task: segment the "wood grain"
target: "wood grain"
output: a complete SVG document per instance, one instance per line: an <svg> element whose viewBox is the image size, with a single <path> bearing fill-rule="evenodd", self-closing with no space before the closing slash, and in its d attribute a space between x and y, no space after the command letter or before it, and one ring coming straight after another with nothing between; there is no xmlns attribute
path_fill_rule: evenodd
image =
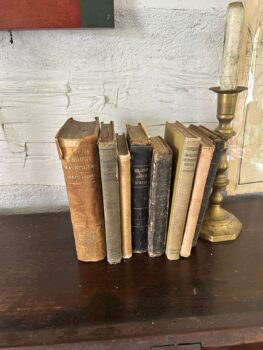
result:
<svg viewBox="0 0 263 350"><path fill-rule="evenodd" d="M199 242L190 259L170 262L165 258L150 259L145 255L136 255L131 259L113 267L105 261L95 264L78 262L76 258L69 213L14 216L4 216L0 218L0 347L33 346L45 345L44 349L61 344L58 348L97 349L133 349L136 341L136 349L149 349L153 346L183 343L202 343L204 349L213 349L223 346L227 347L253 343L263 343L263 284L262 277L263 271L262 252L263 248L262 233L263 218L261 214L263 201L259 199L228 203L226 206L238 215L244 223L244 229L237 241L212 245L204 241Z"/></svg>

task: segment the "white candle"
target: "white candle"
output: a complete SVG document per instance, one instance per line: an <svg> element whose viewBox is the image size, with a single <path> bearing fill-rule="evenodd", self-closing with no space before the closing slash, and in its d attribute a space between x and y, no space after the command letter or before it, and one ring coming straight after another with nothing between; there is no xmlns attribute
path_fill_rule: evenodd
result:
<svg viewBox="0 0 263 350"><path fill-rule="evenodd" d="M223 56L222 69L220 82L220 86L221 90L229 90L236 89L238 80L238 71L240 52L241 48L242 36L244 17L244 8L242 2L232 2L228 7L226 24L225 29L224 51Z"/></svg>

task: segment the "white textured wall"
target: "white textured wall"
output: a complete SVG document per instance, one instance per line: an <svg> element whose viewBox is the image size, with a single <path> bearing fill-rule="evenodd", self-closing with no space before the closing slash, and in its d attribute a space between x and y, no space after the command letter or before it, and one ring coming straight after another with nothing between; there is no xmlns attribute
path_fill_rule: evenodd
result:
<svg viewBox="0 0 263 350"><path fill-rule="evenodd" d="M28 212L64 209L67 205L63 176L54 143L54 136L58 129L70 115L82 121L97 115L105 121L114 120L117 130L124 130L125 123L135 123L141 119L152 133L162 132L164 122L178 120L185 122L215 122L215 103L214 96L207 88L218 83L223 38L224 18L228 0L116 0L116 29L77 30L17 31L13 32L13 44L10 43L10 33L0 31L0 131L0 211L5 213L14 212Z"/></svg>

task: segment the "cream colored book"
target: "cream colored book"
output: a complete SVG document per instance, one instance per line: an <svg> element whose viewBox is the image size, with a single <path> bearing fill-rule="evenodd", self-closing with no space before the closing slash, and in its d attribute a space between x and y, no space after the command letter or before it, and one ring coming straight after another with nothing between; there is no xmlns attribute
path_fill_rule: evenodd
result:
<svg viewBox="0 0 263 350"><path fill-rule="evenodd" d="M183 257L188 257L191 255L191 251L196 228L203 197L206 183L212 159L215 147L211 141L201 133L198 132L198 127L194 126L190 126L189 129L194 135L201 138L200 151L197 164L195 176L187 218L186 223L183 239L180 255Z"/></svg>
<svg viewBox="0 0 263 350"><path fill-rule="evenodd" d="M175 123L166 123L165 136L165 141L169 144L173 151L174 157L173 161L174 163L173 167L174 171L173 178L174 176L172 195L171 206L168 230L166 248L166 255L169 260L176 260L180 258L180 254L182 241L188 210L192 187L199 152L200 142L200 138L195 136L186 128L181 123L177 122Z"/></svg>
<svg viewBox="0 0 263 350"><path fill-rule="evenodd" d="M131 168L130 163L131 159L129 150L125 134L117 136L118 154L119 183L120 187L120 200L121 218L122 240L122 250L123 258L127 259L132 256L132 244L131 221Z"/></svg>

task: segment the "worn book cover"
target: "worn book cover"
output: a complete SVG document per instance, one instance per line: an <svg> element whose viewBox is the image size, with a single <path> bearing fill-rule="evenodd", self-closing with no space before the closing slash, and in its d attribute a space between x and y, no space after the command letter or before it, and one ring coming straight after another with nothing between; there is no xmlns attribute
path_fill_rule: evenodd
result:
<svg viewBox="0 0 263 350"><path fill-rule="evenodd" d="M122 250L123 258L127 259L132 256L132 247L131 224L131 167L130 165L131 159L129 150L125 134L117 135L118 155L119 176L120 194L120 203L121 219L122 241Z"/></svg>
<svg viewBox="0 0 263 350"><path fill-rule="evenodd" d="M105 242L105 233L103 207L102 193L100 173L99 152L97 144L100 130L98 118L92 122L79 122L70 118L59 131L56 136L56 142L64 173L69 203L71 218L73 226L77 256L80 261L98 261L104 259L106 255Z"/></svg>
<svg viewBox="0 0 263 350"><path fill-rule="evenodd" d="M202 202L197 222L197 224L194 236L193 245L194 246L196 245L200 234L202 225L207 207L209 202L209 198L212 191L213 186L215 178L217 171L219 161L224 148L224 141L219 135L203 126L191 126L191 129L198 130L199 134L210 139L213 143L215 148L210 166L206 183Z"/></svg>
<svg viewBox="0 0 263 350"><path fill-rule="evenodd" d="M184 233L181 249L180 255L183 257L188 257L191 255L191 251L196 228L203 198L204 192L209 170L215 147L211 141L201 133L199 132L198 128L194 126L190 126L189 129L196 137L200 137L201 140L199 153L193 186L187 217Z"/></svg>
<svg viewBox="0 0 263 350"><path fill-rule="evenodd" d="M200 142L200 138L195 137L191 132L189 132L181 123L178 122L174 123L166 123L165 134L165 141L169 144L172 149L174 154L173 167L174 176L170 214L167 237L166 250L166 255L169 260L176 260L180 258L180 253L183 236L190 199L195 171L199 152Z"/></svg>
<svg viewBox="0 0 263 350"><path fill-rule="evenodd" d="M151 167L152 149L151 142L143 125L140 122L137 126L127 125L127 137L130 148L131 156L131 184L132 196L131 200L132 206L132 230L133 252L138 253L146 252L148 247L148 223L149 201L149 195L150 175Z"/></svg>
<svg viewBox="0 0 263 350"><path fill-rule="evenodd" d="M152 137L151 141L153 149L152 157L150 186L149 205L148 241L148 253L150 257L156 257L160 256L164 253L165 247L169 210L170 188L171 182L172 160L172 151L168 144L164 141L162 137Z"/></svg>
<svg viewBox="0 0 263 350"><path fill-rule="evenodd" d="M122 258L121 233L120 199L119 191L118 168L118 159L117 140L114 131L114 125L112 121L110 124L101 123L101 132L99 140L99 148L100 160L101 174L103 197L103 201L105 221L106 239L107 259L110 264L115 264L120 262Z"/></svg>

